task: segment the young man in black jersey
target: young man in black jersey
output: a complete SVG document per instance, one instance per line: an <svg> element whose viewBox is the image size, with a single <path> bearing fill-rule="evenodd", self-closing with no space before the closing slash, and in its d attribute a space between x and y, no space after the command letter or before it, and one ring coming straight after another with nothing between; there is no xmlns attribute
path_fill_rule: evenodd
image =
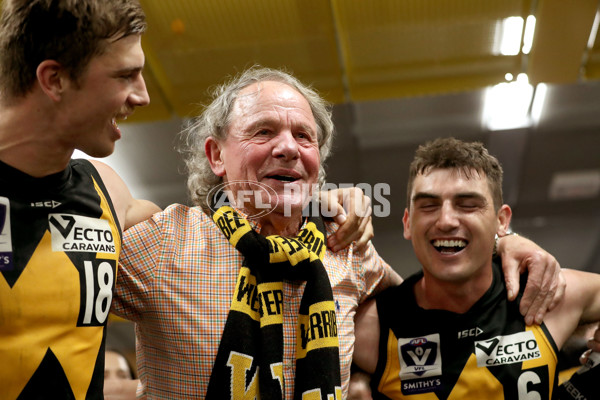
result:
<svg viewBox="0 0 600 400"><path fill-rule="evenodd" d="M502 202L502 168L480 143L467 143L451 138L435 140L419 147L410 168L407 204L403 219L404 237L412 242L414 250L422 266L422 271L406 279L399 287L388 289L357 312L354 363L371 373L375 399L429 399L434 394L440 399L454 398L469 399L493 398L502 399L532 398L550 399L556 388L557 352L581 321L587 322L600 320L600 275L573 270L564 270L567 286L564 300L545 316L541 325L528 325L519 311L519 303L507 301L505 286L498 266L501 260L494 259L495 235L504 236L508 233L512 213L510 207Z"/></svg>
<svg viewBox="0 0 600 400"><path fill-rule="evenodd" d="M116 121L126 119L136 107L148 104L149 99L142 73L144 60L140 37L146 28L145 16L138 2L131 0L62 1L40 0L3 0L0 28L0 236L2 259L0 283L0 383L2 398L73 398L102 399L106 322L111 303L121 245L121 231L159 210L155 204L134 199L121 179L105 164L70 159L75 148L95 157L105 157L113 152L114 143L122 136Z"/></svg>

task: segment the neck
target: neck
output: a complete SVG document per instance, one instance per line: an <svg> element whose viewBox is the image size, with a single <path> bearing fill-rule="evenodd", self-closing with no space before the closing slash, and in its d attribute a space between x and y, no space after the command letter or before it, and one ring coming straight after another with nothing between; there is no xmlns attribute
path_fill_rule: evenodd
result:
<svg viewBox="0 0 600 400"><path fill-rule="evenodd" d="M35 93L31 93L13 104L6 106L0 107L0 160L5 163L29 175L36 177L43 177L63 170L67 165L74 149L63 145L60 141L56 127L58 123L45 105L36 99Z"/></svg>
<svg viewBox="0 0 600 400"><path fill-rule="evenodd" d="M302 219L301 212L290 216L284 216L275 212L273 212L258 220L261 226L261 235L267 236L272 235L277 235L287 237L295 237L301 229Z"/></svg>
<svg viewBox="0 0 600 400"><path fill-rule="evenodd" d="M434 277L424 270L424 276L416 284L414 290L417 303L421 308L428 309L440 309L462 314L468 311L486 292L491 287L493 280L493 272L490 266L468 280L452 282L448 281L443 281Z"/></svg>

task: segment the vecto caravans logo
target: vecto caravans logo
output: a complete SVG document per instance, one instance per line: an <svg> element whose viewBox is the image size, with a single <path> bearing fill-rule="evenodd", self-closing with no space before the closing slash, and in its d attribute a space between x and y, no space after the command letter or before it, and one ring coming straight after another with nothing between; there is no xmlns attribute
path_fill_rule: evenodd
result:
<svg viewBox="0 0 600 400"><path fill-rule="evenodd" d="M496 365L516 363L539 358L541 357L541 353L533 332L527 331L504 336L499 336L489 339L475 342L475 350L478 367L487 367Z"/></svg>
<svg viewBox="0 0 600 400"><path fill-rule="evenodd" d="M49 214L49 225L52 238L52 247L53 251L76 252L95 252L116 254L114 238L109 224L107 220L91 218L78 215L66 214Z"/></svg>

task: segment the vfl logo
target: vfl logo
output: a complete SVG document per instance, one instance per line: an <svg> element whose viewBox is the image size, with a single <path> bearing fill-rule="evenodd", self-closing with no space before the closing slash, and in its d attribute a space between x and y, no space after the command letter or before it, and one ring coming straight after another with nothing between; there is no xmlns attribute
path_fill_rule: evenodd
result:
<svg viewBox="0 0 600 400"><path fill-rule="evenodd" d="M107 220L91 218L77 215L61 214L49 214L48 218L50 230L52 237L52 247L53 251L78 252L95 252L116 254L114 239L110 226Z"/></svg>
<svg viewBox="0 0 600 400"><path fill-rule="evenodd" d="M13 258L12 243L10 219L10 203L8 198L4 197L0 197L0 271L8 271L13 269Z"/></svg>
<svg viewBox="0 0 600 400"><path fill-rule="evenodd" d="M475 342L475 351L477 362L479 367L484 367L505 364L511 364L539 358L541 357L541 353L533 331L527 331L505 336L499 336L489 339Z"/></svg>
<svg viewBox="0 0 600 400"><path fill-rule="evenodd" d="M413 379L416 377L427 377L441 374L441 365L440 344L439 333L417 338L398 339L398 345L399 357L401 365L401 379Z"/></svg>
<svg viewBox="0 0 600 400"><path fill-rule="evenodd" d="M7 210L7 206L4 204L0 204L0 234L3 234L4 232L4 227L6 219Z"/></svg>
<svg viewBox="0 0 600 400"><path fill-rule="evenodd" d="M408 366L414 368L414 373L420 376L426 371L426 365L432 365L437 353L437 348L436 343L429 343L424 337L411 340L408 344L401 346L401 351L402 357Z"/></svg>

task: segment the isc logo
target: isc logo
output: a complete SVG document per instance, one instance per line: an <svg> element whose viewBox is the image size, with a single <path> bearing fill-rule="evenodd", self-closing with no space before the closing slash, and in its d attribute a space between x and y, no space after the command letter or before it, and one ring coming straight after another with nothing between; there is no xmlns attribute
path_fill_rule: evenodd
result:
<svg viewBox="0 0 600 400"><path fill-rule="evenodd" d="M471 329L459 331L458 334L458 339L460 339L468 337L475 337L484 332L483 331L483 330L478 327L476 327Z"/></svg>
<svg viewBox="0 0 600 400"><path fill-rule="evenodd" d="M38 208L55 208L61 205L62 203L52 200L48 201L44 201L36 202L31 203L31 207Z"/></svg>

